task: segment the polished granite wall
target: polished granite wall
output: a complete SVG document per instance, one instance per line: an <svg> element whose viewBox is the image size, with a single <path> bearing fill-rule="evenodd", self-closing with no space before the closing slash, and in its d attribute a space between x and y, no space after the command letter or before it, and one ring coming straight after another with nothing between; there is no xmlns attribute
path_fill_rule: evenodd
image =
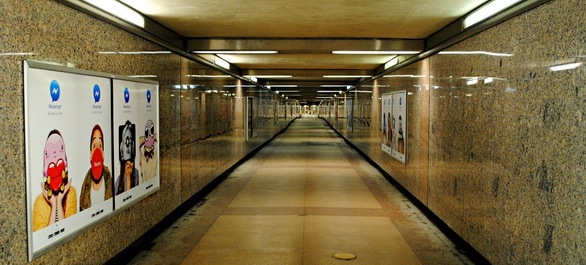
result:
<svg viewBox="0 0 586 265"><path fill-rule="evenodd" d="M584 65L572 70L550 71L551 66L584 61L586 48L586 2L574 0L554 0L449 47L446 51L486 51L492 54L437 54L429 58L428 64L421 62L396 71L389 75L415 75L428 72L429 79L401 77L377 79L380 94L393 90L406 90L411 93L409 103L408 164L404 166L381 152L377 127L348 131L343 123L332 122L336 128L367 154L454 230L494 264L586 264L586 217L584 211L586 204L586 183L584 179L586 162L586 124L584 120L586 97L586 70ZM419 129L414 121L420 118Z"/></svg>
<svg viewBox="0 0 586 265"><path fill-rule="evenodd" d="M242 131L242 104L238 102L234 85L239 84L235 79L230 78L221 80L188 78L187 74L202 74L215 75L219 73L174 54L102 54L98 52L143 51L159 51L163 48L122 30L51 0L31 0L24 2L9 0L0 0L0 65L2 80L0 87L0 119L3 125L0 129L0 139L3 143L0 153L0 169L5 173L0 182L3 187L0 192L0 231L0 263L17 264L27 263L27 222L26 217L23 94L23 60L37 60L82 69L121 75L157 75L153 79L160 83L159 110L160 114L161 190L115 215L35 260L33 264L98 264L104 262L125 248L188 198L249 152L267 140L286 125L291 118L263 126L263 131L250 141L245 141ZM273 97L251 89L246 93L261 98Z"/></svg>

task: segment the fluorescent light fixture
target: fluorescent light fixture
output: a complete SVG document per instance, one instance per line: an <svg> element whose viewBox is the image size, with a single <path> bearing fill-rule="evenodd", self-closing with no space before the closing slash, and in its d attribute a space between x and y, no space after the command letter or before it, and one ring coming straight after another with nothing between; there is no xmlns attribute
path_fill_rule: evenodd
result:
<svg viewBox="0 0 586 265"><path fill-rule="evenodd" d="M120 54L128 55L145 54L170 54L173 52L169 51L128 51L124 52L117 52Z"/></svg>
<svg viewBox="0 0 586 265"><path fill-rule="evenodd" d="M1 54L0 52L0 56L23 56L34 55L37 53L25 52L2 52Z"/></svg>
<svg viewBox="0 0 586 265"><path fill-rule="evenodd" d="M495 0L478 9L473 12L464 19L464 28L467 28L480 22L508 8L521 1L522 0Z"/></svg>
<svg viewBox="0 0 586 265"><path fill-rule="evenodd" d="M332 97L317 97L315 98L324 99L332 99Z"/></svg>
<svg viewBox="0 0 586 265"><path fill-rule="evenodd" d="M396 57L392 59L385 64L384 69L387 69L398 64L398 57Z"/></svg>
<svg viewBox="0 0 586 265"><path fill-rule="evenodd" d="M229 88L244 87L257 87L254 85L239 85L241 86L235 85L225 85L222 87Z"/></svg>
<svg viewBox="0 0 586 265"><path fill-rule="evenodd" d="M113 54L117 54L117 52L111 51L101 51L103 52L98 52L98 54L107 55Z"/></svg>
<svg viewBox="0 0 586 265"><path fill-rule="evenodd" d="M485 84L492 83L494 80L494 78L490 77L488 77L483 80Z"/></svg>
<svg viewBox="0 0 586 265"><path fill-rule="evenodd" d="M192 51L192 53L197 54L276 54L280 52L276 51L249 51L229 50L209 50L207 51Z"/></svg>
<svg viewBox="0 0 586 265"><path fill-rule="evenodd" d="M229 70L230 68L230 64L226 61L218 57L215 57L214 63L219 66L221 67Z"/></svg>
<svg viewBox="0 0 586 265"><path fill-rule="evenodd" d="M145 20L143 16L139 13L125 5L117 1L113 0L82 0L114 16L131 23L137 26L144 28Z"/></svg>
<svg viewBox="0 0 586 265"><path fill-rule="evenodd" d="M128 77L137 78L155 78L158 76L154 75L132 75Z"/></svg>
<svg viewBox="0 0 586 265"><path fill-rule="evenodd" d="M229 78L232 76L228 75L186 75L187 77L202 78Z"/></svg>
<svg viewBox="0 0 586 265"><path fill-rule="evenodd" d="M244 77L249 78L282 78L289 78L294 77L291 75L244 75Z"/></svg>
<svg viewBox="0 0 586 265"><path fill-rule="evenodd" d="M472 79L467 81L467 85L474 85L478 83L478 79Z"/></svg>
<svg viewBox="0 0 586 265"><path fill-rule="evenodd" d="M425 77L425 75L386 75L382 77L389 78L418 78Z"/></svg>
<svg viewBox="0 0 586 265"><path fill-rule="evenodd" d="M344 87L344 88L348 86L346 85L321 85L318 87Z"/></svg>
<svg viewBox="0 0 586 265"><path fill-rule="evenodd" d="M372 76L367 75L325 75L322 77L327 78L368 78Z"/></svg>
<svg viewBox="0 0 586 265"><path fill-rule="evenodd" d="M473 94L466 94L467 97L472 97Z"/></svg>
<svg viewBox="0 0 586 265"><path fill-rule="evenodd" d="M551 66L549 69L552 71L558 71L569 70L577 68L583 65L583 62L578 62L576 63L563 64L561 65Z"/></svg>
<svg viewBox="0 0 586 265"><path fill-rule="evenodd" d="M291 88L298 87L298 85L271 85L268 87L275 88Z"/></svg>
<svg viewBox="0 0 586 265"><path fill-rule="evenodd" d="M258 79L256 77L253 76L248 78L251 78L249 79L255 82L258 82Z"/></svg>
<svg viewBox="0 0 586 265"><path fill-rule="evenodd" d="M333 93L331 94L336 93L341 93L341 91L317 91L317 93Z"/></svg>
<svg viewBox="0 0 586 265"><path fill-rule="evenodd" d="M301 91L288 90L284 90L286 91L278 91L281 93L298 93Z"/></svg>
<svg viewBox="0 0 586 265"><path fill-rule="evenodd" d="M343 54L362 55L390 55L409 54L417 54L421 52L419 51L332 51L332 54Z"/></svg>
<svg viewBox="0 0 586 265"><path fill-rule="evenodd" d="M442 51L438 53L440 54L444 54L461 55L472 55L476 54L494 56L498 56L509 57L514 56L514 54L500 53L491 52L483 51Z"/></svg>
<svg viewBox="0 0 586 265"><path fill-rule="evenodd" d="M360 93L374 93L372 91L362 90L355 90L355 92Z"/></svg>

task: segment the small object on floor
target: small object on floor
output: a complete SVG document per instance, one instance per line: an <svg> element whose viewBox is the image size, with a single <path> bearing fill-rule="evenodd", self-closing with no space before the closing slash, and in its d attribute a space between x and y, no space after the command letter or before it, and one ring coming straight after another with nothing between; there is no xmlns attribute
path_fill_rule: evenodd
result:
<svg viewBox="0 0 586 265"><path fill-rule="evenodd" d="M341 260L353 260L357 258L357 256L353 254L349 253L337 253L332 256L335 258Z"/></svg>

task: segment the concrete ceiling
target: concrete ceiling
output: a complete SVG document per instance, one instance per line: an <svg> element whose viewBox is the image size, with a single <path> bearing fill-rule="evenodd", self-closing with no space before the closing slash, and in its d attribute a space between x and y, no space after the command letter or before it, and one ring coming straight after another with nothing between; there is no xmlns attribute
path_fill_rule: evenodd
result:
<svg viewBox="0 0 586 265"><path fill-rule="evenodd" d="M287 0L120 0L147 16L188 39L187 49L193 50L277 50L278 54L265 55L217 54L243 71L270 70L278 74L285 74L292 69L319 69L321 74L325 70L373 70L395 57L391 55L337 55L330 52L336 50L365 50L378 51L423 50L423 39L486 2L486 0ZM308 74L306 80L316 81L316 74ZM295 80L302 82L305 76L295 76ZM348 84L357 81L349 79ZM312 71L297 71L310 73Z"/></svg>

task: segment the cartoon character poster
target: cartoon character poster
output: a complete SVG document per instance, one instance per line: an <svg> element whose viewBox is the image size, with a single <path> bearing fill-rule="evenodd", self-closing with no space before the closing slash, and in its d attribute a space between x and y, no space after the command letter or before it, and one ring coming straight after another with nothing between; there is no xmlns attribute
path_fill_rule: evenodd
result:
<svg viewBox="0 0 586 265"><path fill-rule="evenodd" d="M114 170L113 175L114 183L115 209L124 208L159 189L159 150L158 127L158 85L140 82L113 79L114 138Z"/></svg>
<svg viewBox="0 0 586 265"><path fill-rule="evenodd" d="M388 93L382 95L382 115L381 119L382 145L382 150L404 164L406 163L407 137L407 95L406 91L400 91L396 92Z"/></svg>
<svg viewBox="0 0 586 265"><path fill-rule="evenodd" d="M110 171L112 167L111 154L111 90L110 79L98 76L93 72L78 70L72 73L69 68L53 66L47 67L37 63L25 62L25 124L27 191L27 211L29 238L29 259L33 259L48 249L62 243L77 232L106 217L113 211L113 204L111 188L112 182Z"/></svg>

